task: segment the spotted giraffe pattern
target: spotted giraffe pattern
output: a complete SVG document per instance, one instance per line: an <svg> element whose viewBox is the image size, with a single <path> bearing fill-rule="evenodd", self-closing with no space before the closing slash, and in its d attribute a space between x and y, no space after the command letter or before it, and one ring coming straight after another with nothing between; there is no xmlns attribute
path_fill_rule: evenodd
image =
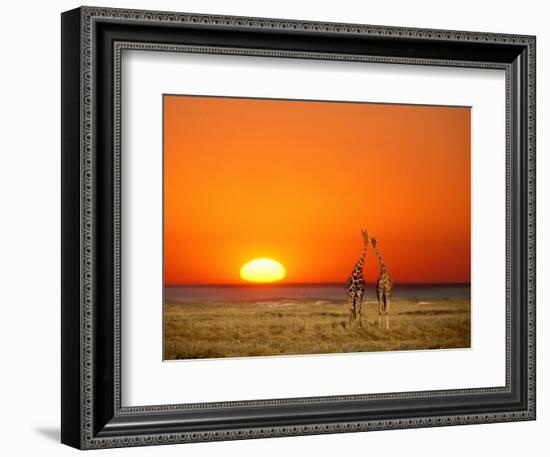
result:
<svg viewBox="0 0 550 457"><path fill-rule="evenodd" d="M380 274L376 286L377 298L379 306L379 326L381 326L382 320L382 316L385 316L386 325L386 329L389 329L389 311L393 289L393 281L390 275L387 267L382 257L378 248L376 239L373 237L371 240L372 245L376 253L380 266Z"/></svg>
<svg viewBox="0 0 550 457"><path fill-rule="evenodd" d="M362 299L366 289L363 272L364 265L368 243L368 231L362 230L362 234L364 242L364 246L361 257L360 257L347 281L347 291L349 311L349 325L357 324L360 327L362 327L361 313L362 303Z"/></svg>

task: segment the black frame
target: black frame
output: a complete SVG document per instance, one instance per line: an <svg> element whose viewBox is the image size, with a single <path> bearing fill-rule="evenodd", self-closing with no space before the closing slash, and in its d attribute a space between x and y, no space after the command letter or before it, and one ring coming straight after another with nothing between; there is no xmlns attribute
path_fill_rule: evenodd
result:
<svg viewBox="0 0 550 457"><path fill-rule="evenodd" d="M535 419L535 37L527 36L326 23L83 7L62 13L62 442L80 449L405 428ZM507 83L507 383L506 387L445 391L410 392L384 395L365 395L162 406L122 407L120 403L120 177L119 144L120 56L123 49L142 49L337 60L352 60L504 69Z"/></svg>

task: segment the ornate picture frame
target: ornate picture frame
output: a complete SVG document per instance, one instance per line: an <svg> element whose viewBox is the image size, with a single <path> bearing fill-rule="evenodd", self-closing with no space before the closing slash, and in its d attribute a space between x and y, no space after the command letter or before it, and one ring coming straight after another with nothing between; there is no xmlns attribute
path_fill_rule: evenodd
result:
<svg viewBox="0 0 550 457"><path fill-rule="evenodd" d="M535 420L535 37L531 36L238 17L83 7L62 14L62 443L81 449L86 449L378 430L526 420ZM269 57L497 69L506 73L506 190L506 292L506 386L475 388L388 393L165 405L124 406L121 401L121 166L121 53L125 50L140 50Z"/></svg>

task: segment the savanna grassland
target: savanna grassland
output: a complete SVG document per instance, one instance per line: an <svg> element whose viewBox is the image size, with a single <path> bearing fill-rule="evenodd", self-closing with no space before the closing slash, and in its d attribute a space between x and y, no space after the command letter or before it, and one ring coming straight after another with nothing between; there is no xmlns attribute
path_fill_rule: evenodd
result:
<svg viewBox="0 0 550 457"><path fill-rule="evenodd" d="M168 360L302 354L319 354L382 351L459 348L470 348L470 301L466 299L439 299L427 301L400 299L393 299L390 311L390 330L378 326L378 304L371 300L363 304L363 328L350 328L348 324L348 309L343 301L296 300L243 303L166 303L164 309L164 358Z"/></svg>

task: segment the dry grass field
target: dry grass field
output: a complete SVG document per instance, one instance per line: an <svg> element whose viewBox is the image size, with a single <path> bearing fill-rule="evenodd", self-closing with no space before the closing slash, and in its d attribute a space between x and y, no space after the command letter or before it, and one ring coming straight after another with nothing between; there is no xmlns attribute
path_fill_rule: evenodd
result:
<svg viewBox="0 0 550 457"><path fill-rule="evenodd" d="M363 328L348 328L348 309L343 301L314 301L294 300L269 302L235 303L166 304L164 310L164 358L168 360L303 354L317 354L432 349L455 348L470 348L470 300L442 299L426 301L397 299L392 302L390 313L390 329L378 328L378 305L373 301L366 301L366 312L363 316Z"/></svg>

